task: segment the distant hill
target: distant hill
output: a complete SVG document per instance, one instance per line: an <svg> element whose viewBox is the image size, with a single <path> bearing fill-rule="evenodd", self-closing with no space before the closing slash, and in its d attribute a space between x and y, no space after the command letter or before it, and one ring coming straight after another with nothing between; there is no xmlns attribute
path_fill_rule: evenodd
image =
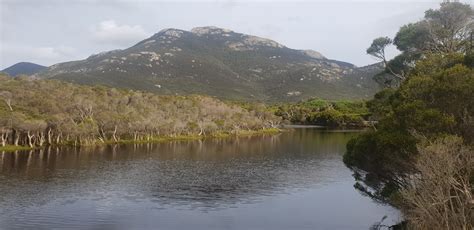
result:
<svg viewBox="0 0 474 230"><path fill-rule="evenodd" d="M11 76L26 75L31 75L39 72L47 68L46 66L39 65L34 63L26 62L21 62L13 65L0 71L6 73Z"/></svg>
<svg viewBox="0 0 474 230"><path fill-rule="evenodd" d="M179 95L186 94L203 94L225 99L263 101L296 101L313 97L328 99L352 99L369 98L379 89L378 84L371 77L381 71L381 65L375 65L359 68L349 63L328 59L316 51L291 49L272 40L239 33L230 30L214 27L199 27L188 31L173 29L165 29L127 49L111 51L93 55L84 60L55 64L36 76L43 78L51 78L92 85L101 84L116 87L144 90L161 94Z"/></svg>

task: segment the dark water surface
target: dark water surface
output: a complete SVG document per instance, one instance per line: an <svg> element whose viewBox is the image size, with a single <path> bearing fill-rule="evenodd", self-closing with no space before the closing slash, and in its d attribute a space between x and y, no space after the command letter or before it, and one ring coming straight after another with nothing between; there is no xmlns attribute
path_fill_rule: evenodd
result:
<svg viewBox="0 0 474 230"><path fill-rule="evenodd" d="M1 153L0 178L0 229L271 229L366 229L385 215L389 216L387 224L398 221L398 212L390 207L378 204L359 194L353 187L354 180L342 161L345 145L349 138L358 133L350 132L332 132L313 129L297 129L293 131L273 136L137 145L105 146L97 148L67 149L11 153Z"/></svg>

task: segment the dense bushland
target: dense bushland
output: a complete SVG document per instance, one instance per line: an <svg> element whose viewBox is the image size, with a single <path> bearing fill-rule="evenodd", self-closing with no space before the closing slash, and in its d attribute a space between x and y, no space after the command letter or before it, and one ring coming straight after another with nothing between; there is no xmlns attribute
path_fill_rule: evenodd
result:
<svg viewBox="0 0 474 230"><path fill-rule="evenodd" d="M354 172L357 182L355 187L375 199L393 204L401 209L407 221L406 227L416 229L472 229L474 225L474 202L473 197L474 169L472 164L474 139L474 58L472 37L474 26L474 12L469 5L456 2L446 2L441 4L440 9L427 11L423 20L402 27L393 41L402 54L390 61L385 59L384 48L393 42L389 38L376 38L367 52L383 60L387 69L382 75L387 79L390 87L378 93L367 104L370 113L379 121L374 130L360 135L348 143L344 161Z"/></svg>
<svg viewBox="0 0 474 230"><path fill-rule="evenodd" d="M282 117L283 121L286 121L295 124L317 125L331 127L362 127L367 125L366 120L369 115L365 102L361 101L328 101L320 99L311 99L297 103L289 103L276 105L272 107L275 115Z"/></svg>
<svg viewBox="0 0 474 230"><path fill-rule="evenodd" d="M356 169L366 172L363 179L373 189L370 195L382 199L386 199L400 188L405 186L410 175L415 172L412 163L416 161L417 147L420 137L431 139L448 135L456 135L462 137L468 145L474 142L474 70L464 64L462 55L435 55L418 62L417 66L409 77L398 90L388 89L377 94L373 100L368 103L372 113L380 119L376 131L366 133L348 143L348 150L344 159L347 165Z"/></svg>
<svg viewBox="0 0 474 230"><path fill-rule="evenodd" d="M161 96L137 91L123 90L98 86L94 87L77 85L53 80L33 80L25 78L17 78L13 79L5 76L0 76L0 144L4 146L12 145L33 147L38 146L62 144L85 145L110 142L118 142L126 140L141 141L152 141L155 137L166 136L195 135L199 136L224 134L233 134L249 130L253 131L276 127L281 120L263 108L259 110L249 110L233 105L229 105L213 98L202 96Z"/></svg>

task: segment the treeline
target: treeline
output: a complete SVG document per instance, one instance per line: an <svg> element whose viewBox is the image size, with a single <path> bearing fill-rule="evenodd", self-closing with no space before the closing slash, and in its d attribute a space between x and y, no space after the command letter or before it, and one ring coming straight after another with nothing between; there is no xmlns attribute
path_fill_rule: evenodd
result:
<svg viewBox="0 0 474 230"><path fill-rule="evenodd" d="M52 80L34 80L26 78L12 78L0 75L0 146L26 146L33 147L37 146L70 144L75 145L87 145L99 143L118 142L127 140L136 141L151 141L158 137L175 137L183 135L206 136L210 135L231 134L273 128L279 124L280 119L267 111L264 107L259 107L253 110L248 110L235 105L230 105L213 98L202 96L159 96L149 93L96 86L97 87L78 85Z"/></svg>
<svg viewBox="0 0 474 230"><path fill-rule="evenodd" d="M283 121L293 124L316 125L330 127L363 127L369 125L367 121L369 117L369 112L364 101L330 101L319 99L311 99L302 102L294 103L290 103L275 105L270 107L276 116L282 117Z"/></svg>
<svg viewBox="0 0 474 230"><path fill-rule="evenodd" d="M375 199L393 204L401 210L406 221L402 226L411 229L474 229L474 205L473 201L474 167L474 47L472 39L474 32L474 12L469 5L456 2L444 2L439 9L426 11L425 18L420 21L403 26L393 40L387 37L375 39L366 52L382 59L386 65L386 70L383 74L389 87L375 95L374 99L367 103L370 113L379 121L374 130L360 135L348 142L344 161L354 172L357 182L355 187ZM402 53L390 61L385 59L385 47L393 43Z"/></svg>

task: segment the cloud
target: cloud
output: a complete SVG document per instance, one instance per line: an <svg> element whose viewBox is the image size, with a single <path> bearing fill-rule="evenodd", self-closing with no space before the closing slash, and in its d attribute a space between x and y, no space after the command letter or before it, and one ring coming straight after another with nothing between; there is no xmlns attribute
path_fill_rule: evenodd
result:
<svg viewBox="0 0 474 230"><path fill-rule="evenodd" d="M93 26L92 33L94 41L111 45L124 46L128 46L132 44L136 43L148 37L150 35L139 25L132 25L134 26L126 25L121 25L117 24L114 20L107 20L101 22L97 25Z"/></svg>
<svg viewBox="0 0 474 230"><path fill-rule="evenodd" d="M45 59L52 59L50 60L63 58L68 57L74 54L75 49L71 47L64 46L60 46L58 47L37 47L31 48L30 53L32 53L34 57Z"/></svg>

